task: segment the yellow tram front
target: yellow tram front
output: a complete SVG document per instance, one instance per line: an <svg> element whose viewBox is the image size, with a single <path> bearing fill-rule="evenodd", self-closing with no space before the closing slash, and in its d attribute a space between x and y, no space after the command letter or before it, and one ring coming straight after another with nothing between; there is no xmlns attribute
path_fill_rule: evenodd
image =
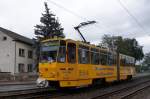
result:
<svg viewBox="0 0 150 99"><path fill-rule="evenodd" d="M44 87L53 86L58 86L62 87L67 83L66 81L72 80L76 80L76 74L75 70L76 60L76 46L75 42L71 41L70 42L66 42L66 40L45 40L47 41L43 41L40 45L41 45L40 50L40 55L39 72L39 77L37 81L38 86ZM72 53L67 53L70 52ZM69 64L68 62L69 60ZM72 84L71 86L73 86Z"/></svg>

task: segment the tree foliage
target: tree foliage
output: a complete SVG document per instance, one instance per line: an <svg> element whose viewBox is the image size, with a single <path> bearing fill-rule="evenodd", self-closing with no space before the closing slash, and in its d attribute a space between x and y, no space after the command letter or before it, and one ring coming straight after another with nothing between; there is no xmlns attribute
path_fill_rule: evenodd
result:
<svg viewBox="0 0 150 99"><path fill-rule="evenodd" d="M149 66L150 66L150 52L148 53L146 53L144 59L143 64Z"/></svg>
<svg viewBox="0 0 150 99"><path fill-rule="evenodd" d="M39 37L44 37L44 38L48 37L53 38L55 36L64 38L65 37L63 33L63 27L62 29L60 22L59 24L58 19L56 19L55 15L49 11L49 9L47 4L45 1L44 5L45 3L45 12L40 19L41 24L40 25L36 25L35 28L35 35L37 35Z"/></svg>
<svg viewBox="0 0 150 99"><path fill-rule="evenodd" d="M114 49L118 48L119 53L125 54L133 57L137 60L139 60L143 59L144 55L143 51L143 47L138 44L137 40L133 38L133 39L128 38L124 38L120 36L116 36L104 35L102 39L102 43L107 45L108 47L113 49L116 48Z"/></svg>

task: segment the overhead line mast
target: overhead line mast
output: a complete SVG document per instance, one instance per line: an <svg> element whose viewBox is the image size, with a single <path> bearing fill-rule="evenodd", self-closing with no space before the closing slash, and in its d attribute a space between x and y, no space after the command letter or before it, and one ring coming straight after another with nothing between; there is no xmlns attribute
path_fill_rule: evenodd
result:
<svg viewBox="0 0 150 99"><path fill-rule="evenodd" d="M78 25L79 26L74 27L75 30L77 30L84 42L87 43L87 42L83 35L80 31L79 29L84 26L85 26L96 23L96 21L86 21L88 22L83 22Z"/></svg>

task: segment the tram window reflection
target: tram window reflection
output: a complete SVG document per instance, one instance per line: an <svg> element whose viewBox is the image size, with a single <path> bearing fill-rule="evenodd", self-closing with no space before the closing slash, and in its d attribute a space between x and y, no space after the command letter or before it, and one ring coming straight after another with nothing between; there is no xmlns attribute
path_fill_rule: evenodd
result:
<svg viewBox="0 0 150 99"><path fill-rule="evenodd" d="M68 43L68 48L67 46L68 50L68 62L71 63L76 63L76 44L72 43Z"/></svg>
<svg viewBox="0 0 150 99"><path fill-rule="evenodd" d="M107 65L107 60L108 56L107 52L100 52L100 59L101 65Z"/></svg>
<svg viewBox="0 0 150 99"><path fill-rule="evenodd" d="M60 41L60 47L59 48L57 61L63 63L66 61L66 42L64 41Z"/></svg>
<svg viewBox="0 0 150 99"><path fill-rule="evenodd" d="M91 49L91 64L98 65L99 63L99 57L100 59L99 54L99 50L92 48Z"/></svg>
<svg viewBox="0 0 150 99"><path fill-rule="evenodd" d="M78 55L79 63L84 64L89 64L90 63L89 52L89 47L84 46L80 45L78 51Z"/></svg>

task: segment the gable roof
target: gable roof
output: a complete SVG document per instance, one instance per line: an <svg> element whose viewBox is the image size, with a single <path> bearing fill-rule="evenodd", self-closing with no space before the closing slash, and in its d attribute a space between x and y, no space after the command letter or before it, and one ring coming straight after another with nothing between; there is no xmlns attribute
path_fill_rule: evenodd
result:
<svg viewBox="0 0 150 99"><path fill-rule="evenodd" d="M1 27L0 26L0 31L14 39L15 41L19 41L27 44L33 45L33 40L24 36L18 34L12 31L5 29Z"/></svg>

